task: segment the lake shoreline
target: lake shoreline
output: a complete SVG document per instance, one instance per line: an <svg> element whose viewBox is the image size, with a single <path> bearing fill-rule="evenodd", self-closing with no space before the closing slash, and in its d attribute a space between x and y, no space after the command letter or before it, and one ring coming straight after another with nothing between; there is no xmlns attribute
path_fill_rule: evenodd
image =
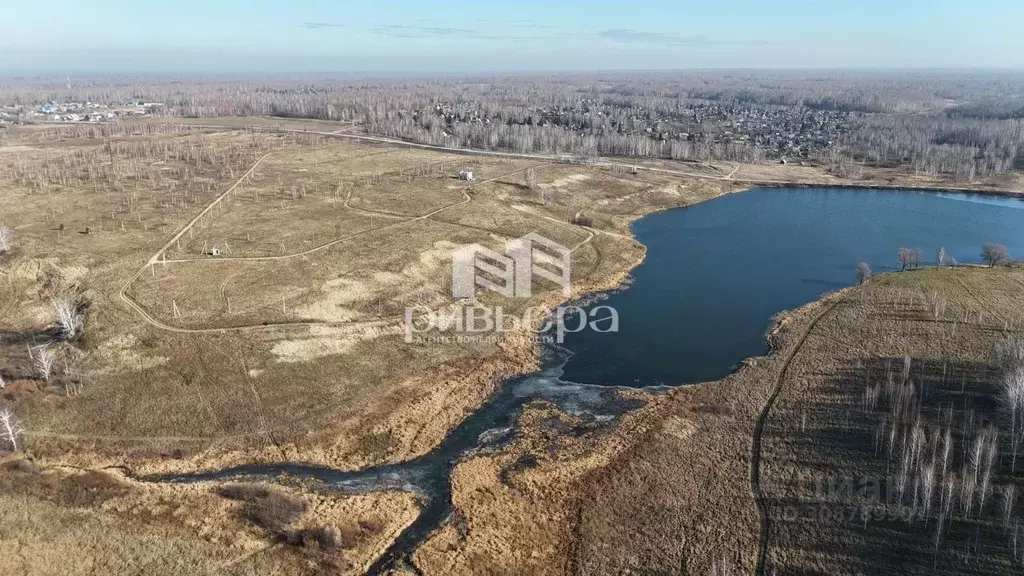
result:
<svg viewBox="0 0 1024 576"><path fill-rule="evenodd" d="M771 181L749 181L751 188L775 188L830 189L856 189L919 192L936 192L970 194L1011 198L1024 199L1024 191L1017 191L992 188L978 188L885 184L850 184L791 182L783 183Z"/></svg>

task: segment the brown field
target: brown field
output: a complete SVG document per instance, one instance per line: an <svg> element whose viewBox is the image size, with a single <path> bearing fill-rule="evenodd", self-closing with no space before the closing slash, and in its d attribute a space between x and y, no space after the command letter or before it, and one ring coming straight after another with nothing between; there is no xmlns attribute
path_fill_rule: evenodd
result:
<svg viewBox="0 0 1024 576"><path fill-rule="evenodd" d="M1008 334L1021 335L1024 319L1019 296L1024 270L961 268L910 272L879 277L862 287L847 289L784 316L772 334L773 354L748 361L739 371L723 380L647 398L647 404L610 427L566 416L546 403L533 403L523 414L515 443L499 453L468 458L458 466L452 480L458 521L437 532L413 557L424 573L533 573L537 574L712 573L715 567L753 574L760 550L761 520L751 490L751 442L757 420L777 384L780 391L768 415L762 438L761 482L770 527L766 543L765 574L856 574L889 573L1009 574L1020 571L1023 534L1017 530L1024 507L1018 501L1005 525L1000 495L1009 484L1024 490L1020 472L1011 476L1006 445L996 467L984 509L947 515L936 554L937 495L928 518L910 496L888 501L863 487L886 482L887 450L873 445L879 423L887 417L884 399L874 411L864 409L865 386L884 383L886 363L901 371L905 356L911 358L910 378L924 391L919 418L930 434L947 423L951 406L955 448L950 470L962 471L962 433L971 439L984 424L998 422L992 349ZM934 302L943 302L943 316L935 319ZM899 446L889 466L898 464Z"/></svg>
<svg viewBox="0 0 1024 576"><path fill-rule="evenodd" d="M763 483L771 523L767 563L782 572L805 571L851 574L893 570L906 574L964 573L977 574L1017 574L1024 564L1018 528L1024 508L1014 501L1005 513L1000 497L1009 485L1024 490L1024 477L1011 469L1009 433L998 405L1000 371L993 351L1007 337L1021 338L1024 316L1020 297L1024 274L1020 269L925 270L881 278L841 299L812 332L792 365L765 429ZM934 492L930 510L926 508L920 469L907 475L906 494L900 501L899 487L903 435L913 437L917 428L925 450L945 450L944 433L950 431L950 456L946 474L936 469L939 485L953 481L954 491L944 525L939 512L946 497ZM988 490L964 488L971 466L969 451L988 429L1001 433ZM882 397L872 406L867 400L869 387L877 387ZM921 471L932 460L923 458Z"/></svg>
<svg viewBox="0 0 1024 576"><path fill-rule="evenodd" d="M10 460L4 463L0 478L5 538L0 538L1 574L94 574L98 573L201 574L362 574L388 541L416 517L417 509L413 497L404 493L376 493L372 495L343 495L315 490L253 484L240 485L205 483L184 486L145 484L128 480L113 472L49 468L42 470L27 460Z"/></svg>
<svg viewBox="0 0 1024 576"><path fill-rule="evenodd" d="M400 334L406 306L450 307L451 251L473 241L500 251L507 240L535 231L572 249L574 297L616 287L645 252L629 235L628 223L651 211L686 205L742 189L750 179L850 184L811 166L674 163L574 165L534 157L472 156L297 132L276 133L145 121L108 134L71 135L51 128L14 131L0 139L0 218L16 232L16 248L0 260L0 400L24 422L23 452L35 465L5 463L1 547L22 558L40 558L39 574L154 568L155 573L179 573L191 566L230 567L231 574L360 572L416 514L416 503L406 494L339 495L314 487L283 487L308 505L284 526L292 532L332 524L344 534L343 552L330 552L247 521L245 503L216 495L221 486L172 487L135 482L101 469L124 466L138 473L195 471L253 462L305 461L350 470L407 460L430 451L508 375L531 371L538 363L536 347L518 332L500 343L406 344ZM612 426L569 416L538 402L525 411L514 443L497 453L474 456L457 465L452 481L457 518L431 537L412 558L425 573L708 573L716 562L754 570L762 527L748 481L755 424L781 374L782 388L764 429L762 481L769 518L781 517L777 508L820 506L786 479L853 467L876 475L879 462L851 449L829 450L843 432L856 447L878 419L859 410L864 385L838 385L858 368L875 377L882 359L913 358L925 377L945 355L982 390L986 382L978 370L1002 329L1020 325L1013 290L1024 284L1019 271L959 269L888 276L791 314L772 338L776 352L720 382L642 398L647 402ZM871 572L867 549L924 559L930 534L918 525L888 527L898 538L854 531L849 525L771 521L766 560L780 571ZM945 541L973 551L969 561L952 551L940 559L952 570L984 556L987 573L1005 573L1005 539L986 517L955 522ZM59 360L49 381L32 367L36 346L52 339L54 298L75 298L85 315L81 336L52 345ZM949 323L927 322L927 297L947 300L947 315L967 318L938 351L913 334L923 326L940 331ZM565 299L553 288L504 303L512 312ZM846 565L826 548L851 539L865 548ZM55 563L71 554L88 558L79 565L60 569ZM346 127L302 124L293 129L332 132ZM82 474L103 485L79 495ZM526 186L526 169L536 170L537 189ZM474 170L475 182L457 180L461 169ZM590 219L590 227L569 223L577 215ZM821 539L804 544L809 525ZM968 310L983 310L972 324Z"/></svg>

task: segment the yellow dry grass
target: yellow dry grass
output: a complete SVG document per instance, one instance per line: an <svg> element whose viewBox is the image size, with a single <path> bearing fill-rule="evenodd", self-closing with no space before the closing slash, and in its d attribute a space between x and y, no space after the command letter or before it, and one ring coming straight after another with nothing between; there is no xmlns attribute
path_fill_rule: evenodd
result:
<svg viewBox="0 0 1024 576"><path fill-rule="evenodd" d="M4 526L0 532L0 574L56 575L145 573L150 574L360 574L417 514L417 506L412 496L400 493L342 495L276 486L248 485L253 489L264 488L301 502L305 509L282 530L294 532L334 525L343 536L339 547L325 548L308 544L289 544L248 518L244 503L217 494L227 484L215 483L176 485L138 483L111 472L51 468L39 470L25 461L7 460L0 469L0 522Z"/></svg>
<svg viewBox="0 0 1024 576"><path fill-rule="evenodd" d="M474 241L500 250L506 240L534 231L572 248L575 294L613 288L643 257L643 248L628 236L628 223L652 211L686 205L742 189L740 178L835 182L819 168L654 162L654 167L688 174L477 157L296 134L269 134L217 129L164 133L157 131L113 138L60 139L43 130L6 137L0 149L0 215L17 233L18 249L2 261L0 368L8 382L2 401L26 422L25 449L42 463L84 466L126 465L141 471L211 469L244 462L305 461L349 469L403 461L426 453L491 393L497 377L531 370L538 364L535 346L524 338L472 344L405 344L398 330L405 305L449 305L450 249ZM504 453L468 460L455 472L456 506L475 528L468 540L447 527L417 554L424 565L468 573L492 563L507 571L629 572L658 567L706 572L717 557L751 570L759 532L756 511L746 484L750 434L782 361L778 354L758 360L719 384L686 389L653 401L616 430L587 430L578 443L547 432L534 414L551 415L549 406L530 410L519 442ZM218 544L195 541L194 526L167 532L165 544L124 518L102 516L93 543L96 561L124 553L134 563L167 553L211 566L234 558ZM53 323L50 299L72 293L87 303L84 337L61 346L71 372L47 384L34 375L26 347ZM59 539L58 551L77 550L59 528L89 516L33 494L12 497L10 508L47 518L49 527L25 528L31 556L51 554L44 543ZM305 565L305 561L271 555L245 558L254 574ZM555 305L564 297L550 287L521 302L481 297L517 312L532 304ZM817 308L800 310L776 339L782 355ZM236 181L238 186L164 253L158 251ZM525 468L515 463L544 446L564 455ZM478 181L469 184L451 177L461 168L473 169ZM515 536L523 539L496 556L489 549ZM591 229L567 223L579 213L594 221ZM525 169L537 170L538 188L526 187ZM351 510L353 520L374 513L371 506ZM218 259L200 253L204 246L223 249ZM67 395L66 380L81 384L79 395ZM251 177L238 179L265 155ZM984 299L995 292L979 290L970 297ZM539 557L522 553L535 542Z"/></svg>
<svg viewBox="0 0 1024 576"><path fill-rule="evenodd" d="M536 573L541 574L710 573L716 564L752 574L757 564L762 532L759 513L751 489L751 443L756 421L777 383L780 387L763 432L761 476L770 529L767 540L766 573L884 574L897 565L901 573L931 574L933 563L952 574L1013 574L1012 526L1004 531L996 490L1016 481L1009 475L1009 456L1003 457L986 510L967 519L957 517L943 535L939 555L934 554L935 511L927 527L921 516L908 524L911 507L859 493L864 478L885 482L887 458L876 456L871 440L882 414L864 414L864 387L884 378L884 371L863 372L911 356L914 382L933 391L921 414L926 425L940 425L952 406L959 420L962 406L970 406L978 424L998 421L992 350L1007 333L1020 335L1024 320L1019 294L1024 282L1024 269L957 268L886 275L786 314L771 335L773 353L750 360L725 380L675 390L665 396L634 393L648 402L612 427L588 424L565 416L544 403L526 407L514 442L497 454L471 457L456 467L452 482L458 521L437 532L414 556L424 573ZM932 302L944 302L943 317L936 321ZM1020 517L1019 502L1011 519Z"/></svg>

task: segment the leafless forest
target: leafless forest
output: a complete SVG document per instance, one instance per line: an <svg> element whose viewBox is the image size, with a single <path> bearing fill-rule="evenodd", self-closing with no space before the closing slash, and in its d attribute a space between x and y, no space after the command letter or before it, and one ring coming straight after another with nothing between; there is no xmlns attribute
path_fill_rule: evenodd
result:
<svg viewBox="0 0 1024 576"><path fill-rule="evenodd" d="M927 174L946 174L963 181L1024 168L1024 75L1009 73L932 73L746 72L725 72L543 76L533 77L353 80L252 80L192 79L187 81L120 79L76 80L70 89L62 81L15 80L0 88L0 105L27 109L45 102L161 102L156 114L196 117L239 116L281 116L352 122L375 134L436 145L522 152L685 159L756 161L805 160L829 164L836 172L849 172L861 164L903 167Z"/></svg>

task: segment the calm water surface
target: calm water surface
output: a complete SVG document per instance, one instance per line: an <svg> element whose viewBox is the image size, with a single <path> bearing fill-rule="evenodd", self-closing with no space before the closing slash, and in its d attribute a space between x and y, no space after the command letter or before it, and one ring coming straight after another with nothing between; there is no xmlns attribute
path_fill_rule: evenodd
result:
<svg viewBox="0 0 1024 576"><path fill-rule="evenodd" d="M633 272L634 285L601 303L618 309L621 329L616 335L586 331L566 336L566 347L575 353L564 368L563 379L574 382L634 386L693 383L718 379L728 374L742 359L767 353L764 334L774 313L802 306L829 291L855 284L857 263L866 261L876 273L898 269L897 251L903 246L923 249L925 263L935 262L940 246L961 263L979 263L982 243L991 242L1007 245L1012 255L1024 259L1024 201L975 195L847 189L795 189L755 189L684 208L653 214L638 220L632 228L637 239L648 247L647 259Z"/></svg>

